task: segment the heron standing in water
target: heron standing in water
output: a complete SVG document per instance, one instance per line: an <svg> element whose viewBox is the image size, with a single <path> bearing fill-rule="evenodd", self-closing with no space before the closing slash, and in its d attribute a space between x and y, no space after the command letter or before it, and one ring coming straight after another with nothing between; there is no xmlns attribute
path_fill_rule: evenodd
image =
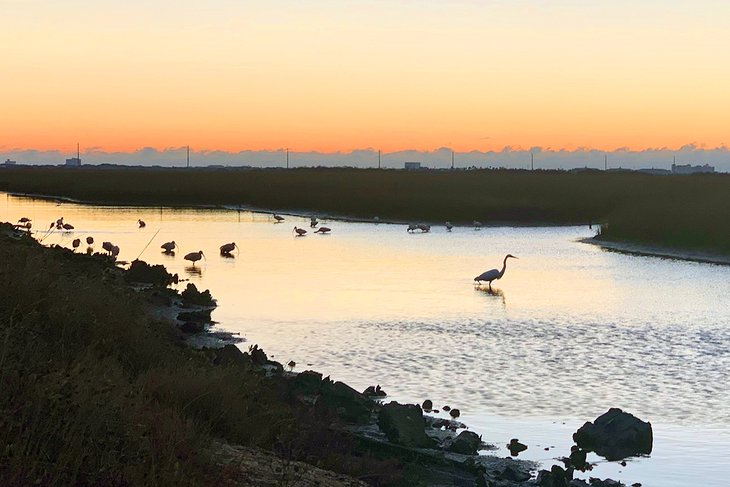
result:
<svg viewBox="0 0 730 487"><path fill-rule="evenodd" d="M489 283L489 291L492 292L491 283L492 281L501 279L506 271L506 263L508 258L512 258L517 259L518 258L510 254L509 254L504 258L502 270L492 269L483 273L473 279L478 283L485 281Z"/></svg>

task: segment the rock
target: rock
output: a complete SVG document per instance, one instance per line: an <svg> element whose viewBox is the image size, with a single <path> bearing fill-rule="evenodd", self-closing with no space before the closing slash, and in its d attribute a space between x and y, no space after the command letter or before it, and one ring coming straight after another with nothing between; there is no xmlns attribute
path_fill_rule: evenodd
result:
<svg viewBox="0 0 730 487"><path fill-rule="evenodd" d="M239 348L229 343L222 348L215 350L215 356L213 360L214 365L228 366L233 365L241 365L248 362L247 357Z"/></svg>
<svg viewBox="0 0 730 487"><path fill-rule="evenodd" d="M322 374L312 370L308 370L297 374L292 383L292 388L298 392L304 394L318 394L322 387Z"/></svg>
<svg viewBox="0 0 730 487"><path fill-rule="evenodd" d="M420 406L410 404L402 405L396 402L390 402L381 408L378 418L378 424L380 429L388 438L391 442L405 446L426 448L432 446L434 442L425 434L425 423Z"/></svg>
<svg viewBox="0 0 730 487"><path fill-rule="evenodd" d="M569 457L571 465L576 469L581 471L585 471L587 466L586 460L587 458L587 451L577 447L573 447L571 453Z"/></svg>
<svg viewBox="0 0 730 487"><path fill-rule="evenodd" d="M537 480L537 484L541 487L568 487L572 479L573 473L572 469L565 470L559 466L553 465L550 471L542 470L538 473Z"/></svg>
<svg viewBox="0 0 730 487"><path fill-rule="evenodd" d="M456 437L448 439L445 444L444 449L451 452L467 455L476 455L481 443L481 438L475 433L471 431L463 431L456 436Z"/></svg>
<svg viewBox="0 0 730 487"><path fill-rule="evenodd" d="M513 438L506 446L512 456L517 456L520 452L525 451L528 447L518 441L520 440Z"/></svg>
<svg viewBox="0 0 730 487"><path fill-rule="evenodd" d="M364 396L379 397L383 397L387 396L386 392L378 385L376 386L370 386L366 388L363 392Z"/></svg>
<svg viewBox="0 0 730 487"><path fill-rule="evenodd" d="M616 461L631 456L651 453L653 445L653 434L650 422L644 422L632 415L617 408L611 408L609 411L598 417L593 423L587 422L573 434L573 438L578 446L588 451L593 451L611 461Z"/></svg>
<svg viewBox="0 0 730 487"><path fill-rule="evenodd" d="M257 346L259 345L254 345L249 347L249 351L253 364L257 366L263 366L268 362L268 358L264 351Z"/></svg>
<svg viewBox="0 0 730 487"><path fill-rule="evenodd" d="M450 416L455 419L459 417L460 415L460 410L458 409L451 409L449 412Z"/></svg>
<svg viewBox="0 0 730 487"><path fill-rule="evenodd" d="M160 287L166 287L174 282L177 282L177 275L169 274L163 265L150 265L143 261L136 260L131 263L130 268L124 273L126 281L149 284Z"/></svg>
<svg viewBox="0 0 730 487"><path fill-rule="evenodd" d="M625 487L625 484L622 483L609 478L610 479L601 480L601 479L590 477L589 482L591 487Z"/></svg>
<svg viewBox="0 0 730 487"><path fill-rule="evenodd" d="M422 404L422 409L425 411L430 411L433 409L433 405L432 401L427 399Z"/></svg>
<svg viewBox="0 0 730 487"><path fill-rule="evenodd" d="M450 406L446 405L444 406L443 406L442 410L447 412L451 410Z"/></svg>
<svg viewBox="0 0 730 487"><path fill-rule="evenodd" d="M193 283L188 283L185 290L181 293L184 303L189 305L210 306L216 306L216 302L212 297L208 289L201 293Z"/></svg>
<svg viewBox="0 0 730 487"><path fill-rule="evenodd" d="M339 417L348 422L355 423L362 423L367 422L371 415L375 403L351 387L344 383L339 381L322 387L321 394L318 402L327 407L335 411Z"/></svg>
<svg viewBox="0 0 730 487"><path fill-rule="evenodd" d="M517 466L511 463L506 465L497 475L498 480L505 480L515 482L523 482L529 480L531 477L530 473L521 469Z"/></svg>

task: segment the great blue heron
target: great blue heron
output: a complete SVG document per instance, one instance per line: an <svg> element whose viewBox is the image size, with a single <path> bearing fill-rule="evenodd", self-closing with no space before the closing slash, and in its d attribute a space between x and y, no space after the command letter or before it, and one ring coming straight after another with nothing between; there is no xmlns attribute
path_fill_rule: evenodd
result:
<svg viewBox="0 0 730 487"><path fill-rule="evenodd" d="M174 241L170 241L172 242L167 242L162 244L161 247L164 251L165 253L169 253L173 251L176 247L176 242Z"/></svg>
<svg viewBox="0 0 730 487"><path fill-rule="evenodd" d="M139 219L138 220L138 224L139 228L143 228L146 227L146 223L143 220Z"/></svg>
<svg viewBox="0 0 730 487"><path fill-rule="evenodd" d="M201 250L197 252L192 252L185 255L184 259L192 262L194 267L196 261L197 262L203 258L204 258L204 255L202 250Z"/></svg>
<svg viewBox="0 0 730 487"><path fill-rule="evenodd" d="M518 259L514 256L509 254L504 257L503 266L501 270L493 269L485 272L474 278L474 281L478 283L485 281L489 283L489 290L492 291L491 284L492 281L501 279L505 273L506 267L506 263L508 258L513 258Z"/></svg>
<svg viewBox="0 0 730 487"><path fill-rule="evenodd" d="M221 246L220 247L220 251L221 255L228 255L235 249L239 250L238 249L237 245L235 243L231 242L232 243L227 243Z"/></svg>
<svg viewBox="0 0 730 487"><path fill-rule="evenodd" d="M323 226L319 228L313 233L326 234L328 233L332 230L328 227Z"/></svg>
<svg viewBox="0 0 730 487"><path fill-rule="evenodd" d="M298 237L305 236L307 232L307 230L302 228L299 228L295 226L293 230L296 233Z"/></svg>

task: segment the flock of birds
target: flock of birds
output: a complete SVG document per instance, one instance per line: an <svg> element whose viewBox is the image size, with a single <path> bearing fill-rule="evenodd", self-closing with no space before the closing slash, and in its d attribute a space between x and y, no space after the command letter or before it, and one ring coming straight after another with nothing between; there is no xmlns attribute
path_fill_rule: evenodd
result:
<svg viewBox="0 0 730 487"><path fill-rule="evenodd" d="M508 258L518 258L508 253L504 258L501 270L496 268L484 272L474 278L474 282L480 285L484 282L488 283L489 291L492 292L492 282L500 279L505 275ZM63 216L51 223L48 230L43 238L47 237L54 229L65 232L71 232L75 228L72 224L65 222ZM231 257L234 250L241 252L235 242L230 242L219 247L220 255L226 257ZM310 221L310 228L318 228L312 233L319 234L330 234L331 228L324 226L320 226L317 217L311 216ZM430 232L432 225L420 223L410 223L407 228L407 233L412 233L418 230L422 233ZM194 268L195 263L205 258L204 251L200 251L187 253L183 258L191 263ZM109 241L102 242L102 248L111 256L115 258L119 255L120 248ZM161 244L162 253L173 254L178 247L175 240ZM17 228L22 228L30 232L32 225L31 218L23 217L18 220ZM296 237L306 236L308 232L306 229L294 226L293 231ZM89 236L86 239L88 255L92 253L94 241L93 237ZM273 214L274 223L281 223L285 221L284 216ZM72 241L74 251L80 247L81 239L77 238ZM481 229L482 223L476 220L471 224L475 230ZM445 224L447 231L451 232L454 225L448 220ZM139 228L146 228L146 223L139 218L137 222ZM375 217L376 222L380 219Z"/></svg>

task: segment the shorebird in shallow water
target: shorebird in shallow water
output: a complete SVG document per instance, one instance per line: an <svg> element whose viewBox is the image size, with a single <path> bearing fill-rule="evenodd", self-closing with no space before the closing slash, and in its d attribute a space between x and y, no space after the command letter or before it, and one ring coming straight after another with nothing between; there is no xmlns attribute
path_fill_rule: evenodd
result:
<svg viewBox="0 0 730 487"><path fill-rule="evenodd" d="M508 258L512 258L517 259L518 258L510 254L509 254L504 258L502 270L492 269L483 273L473 279L478 283L485 282L489 282L489 290L492 291L491 284L492 281L501 279L506 271L506 263Z"/></svg>
<svg viewBox="0 0 730 487"><path fill-rule="evenodd" d="M164 251L165 253L169 253L173 251L176 247L176 245L175 241L170 241L172 242L167 242L162 244L161 247Z"/></svg>
<svg viewBox="0 0 730 487"><path fill-rule="evenodd" d="M319 228L313 233L326 234L332 231L331 230L329 227L324 227L324 226Z"/></svg>
<svg viewBox="0 0 730 487"><path fill-rule="evenodd" d="M446 221L445 224L445 228L446 226L447 231L451 232L453 225L450 221Z"/></svg>
<svg viewBox="0 0 730 487"><path fill-rule="evenodd" d="M299 228L295 226L293 230L297 235L296 236L298 237L305 236L307 232L307 230L302 228Z"/></svg>
<svg viewBox="0 0 730 487"><path fill-rule="evenodd" d="M281 216L277 214L274 214L273 217L276 221L276 223L279 223L284 221L284 217Z"/></svg>
<svg viewBox="0 0 730 487"><path fill-rule="evenodd" d="M204 255L202 250L201 250L197 252L192 252L185 255L184 259L192 262L194 267L196 261L197 262L203 258L204 258Z"/></svg>
<svg viewBox="0 0 730 487"><path fill-rule="evenodd" d="M221 255L229 255L234 249L238 249L238 248L235 243L231 242L232 243L227 243L221 246L220 247L220 251Z"/></svg>
<svg viewBox="0 0 730 487"><path fill-rule="evenodd" d="M143 228L146 227L146 223L143 220L139 219L138 220L138 224L139 228Z"/></svg>

